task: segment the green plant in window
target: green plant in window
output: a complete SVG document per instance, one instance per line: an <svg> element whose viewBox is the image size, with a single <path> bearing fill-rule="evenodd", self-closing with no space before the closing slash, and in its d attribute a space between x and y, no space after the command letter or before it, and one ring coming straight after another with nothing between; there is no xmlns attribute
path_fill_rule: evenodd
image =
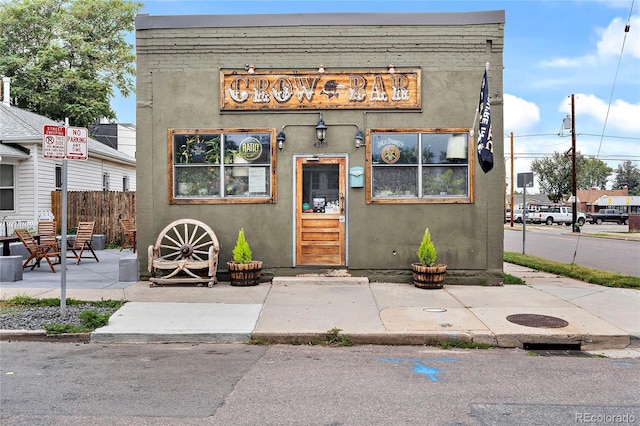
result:
<svg viewBox="0 0 640 426"><path fill-rule="evenodd" d="M456 177L454 174L454 169L449 168L440 173L427 171L423 180L424 193L427 195L465 195L465 181L464 177Z"/></svg>
<svg viewBox="0 0 640 426"><path fill-rule="evenodd" d="M220 136L216 135L206 140L202 135L193 135L186 138L185 142L177 147L176 156L176 162L181 164L194 163L194 162L201 163L205 162L211 164L220 164ZM197 149L201 149L204 148L204 152L198 155ZM197 160L193 156L197 156Z"/></svg>
<svg viewBox="0 0 640 426"><path fill-rule="evenodd" d="M217 172L217 168L205 166L196 166L192 167L182 167L177 170L177 182L179 195L214 195L218 192L219 180L219 173Z"/></svg>

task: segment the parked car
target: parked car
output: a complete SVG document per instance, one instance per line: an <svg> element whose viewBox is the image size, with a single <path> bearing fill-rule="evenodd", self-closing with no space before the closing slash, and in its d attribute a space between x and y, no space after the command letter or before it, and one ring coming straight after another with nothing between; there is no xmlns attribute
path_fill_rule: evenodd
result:
<svg viewBox="0 0 640 426"><path fill-rule="evenodd" d="M587 216L587 220L592 224L596 224L600 225L604 222L614 222L618 224L628 224L628 214L614 209L602 209L596 213L589 213Z"/></svg>
<svg viewBox="0 0 640 426"><path fill-rule="evenodd" d="M523 221L523 210L521 209L517 209L513 211L513 219L515 223L522 223ZM505 215L505 223L509 223L511 220L511 212L512 211L508 210ZM527 216L527 222L530 222L530 216L532 212L529 212Z"/></svg>
<svg viewBox="0 0 640 426"><path fill-rule="evenodd" d="M551 226L553 223L571 225L573 220L573 213L571 207L561 206L544 206L537 211L531 214L531 219L533 223L544 223ZM576 217L576 223L581 226L586 222L586 215L581 212L577 212Z"/></svg>

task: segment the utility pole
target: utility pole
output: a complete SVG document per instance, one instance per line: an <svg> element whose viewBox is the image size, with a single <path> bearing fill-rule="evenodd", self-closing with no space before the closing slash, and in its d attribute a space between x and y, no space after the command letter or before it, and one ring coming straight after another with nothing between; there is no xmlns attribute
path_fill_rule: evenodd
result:
<svg viewBox="0 0 640 426"><path fill-rule="evenodd" d="M514 202L514 135L512 131L510 134L510 143L511 157L510 166L511 170L510 197L511 215L510 220L510 226L513 227L514 225L514 209L515 211ZM523 215L524 218L524 213ZM523 211L524 212L524 208Z"/></svg>
<svg viewBox="0 0 640 426"><path fill-rule="evenodd" d="M572 152L572 190L573 194L572 213L572 232L581 232L577 224L577 184L576 161L576 143L575 120L575 111L574 94L571 94L571 128L572 146L571 150Z"/></svg>

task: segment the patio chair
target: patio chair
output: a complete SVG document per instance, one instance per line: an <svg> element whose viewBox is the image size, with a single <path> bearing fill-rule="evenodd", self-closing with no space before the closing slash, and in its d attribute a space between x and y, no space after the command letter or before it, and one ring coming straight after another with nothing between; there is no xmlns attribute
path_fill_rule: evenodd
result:
<svg viewBox="0 0 640 426"><path fill-rule="evenodd" d="M120 252L129 245L131 245L132 252L135 253L136 251L136 243L137 231L135 227L130 219L120 219L120 224L124 234L125 234L125 239L121 247Z"/></svg>
<svg viewBox="0 0 640 426"><path fill-rule="evenodd" d="M58 253L58 263L61 263L59 244L57 237L57 225L56 221L38 221L37 233L40 238L40 244L44 246L49 245L53 249L51 250Z"/></svg>
<svg viewBox="0 0 640 426"><path fill-rule="evenodd" d="M45 258L52 272L55 273L56 271L50 258L54 258L59 257L59 252L53 250L52 246L48 244L47 245L39 244L34 236L26 229L22 228L14 231L17 236L27 249L30 255L23 263L23 268L27 267L31 261L34 261L31 267L32 271L36 266L40 266L40 261Z"/></svg>
<svg viewBox="0 0 640 426"><path fill-rule="evenodd" d="M95 221L90 222L79 222L76 233L75 240L71 241L68 241L68 245L76 260L76 265L79 264L82 258L89 258L93 257L98 263L99 260L91 244L91 241L93 236ZM92 256L82 256L86 248L91 252ZM73 258L70 255L69 258Z"/></svg>

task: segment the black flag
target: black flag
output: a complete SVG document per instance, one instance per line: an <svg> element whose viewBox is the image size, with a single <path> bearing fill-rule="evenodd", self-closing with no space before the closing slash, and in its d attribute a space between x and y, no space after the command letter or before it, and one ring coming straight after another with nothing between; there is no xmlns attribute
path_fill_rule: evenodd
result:
<svg viewBox="0 0 640 426"><path fill-rule="evenodd" d="M489 172L493 167L493 150L492 131L491 120L490 101L487 77L487 71L485 70L482 82L478 110L480 114L477 149L480 166L485 173Z"/></svg>

